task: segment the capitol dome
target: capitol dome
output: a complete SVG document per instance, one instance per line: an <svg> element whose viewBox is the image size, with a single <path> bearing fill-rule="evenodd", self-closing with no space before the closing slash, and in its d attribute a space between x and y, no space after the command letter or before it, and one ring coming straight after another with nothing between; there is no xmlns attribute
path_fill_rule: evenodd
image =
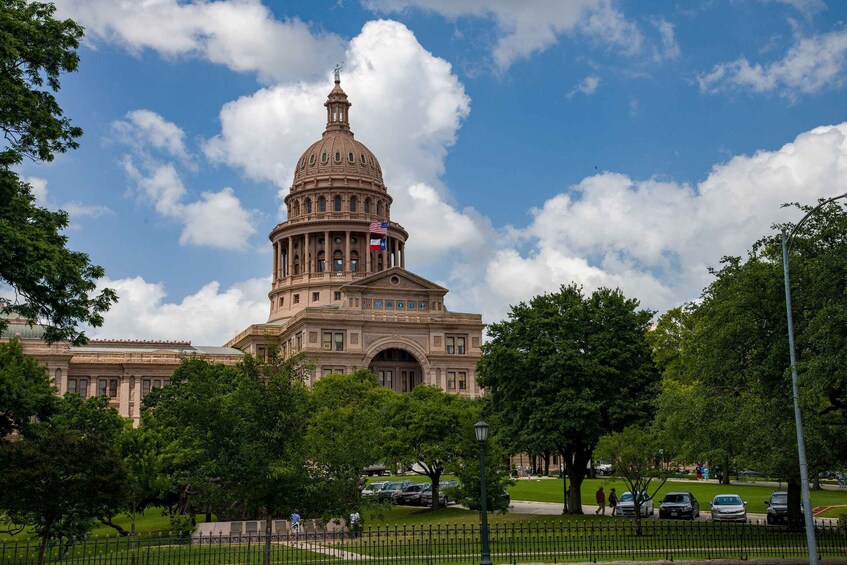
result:
<svg viewBox="0 0 847 565"><path fill-rule="evenodd" d="M340 85L341 81L337 80L324 105L327 109L327 126L321 139L312 144L302 155L296 163L291 193L302 189L317 177L340 176L362 180L376 188L385 190L380 164L372 152L363 144L355 139L349 125L349 108L351 104Z"/></svg>

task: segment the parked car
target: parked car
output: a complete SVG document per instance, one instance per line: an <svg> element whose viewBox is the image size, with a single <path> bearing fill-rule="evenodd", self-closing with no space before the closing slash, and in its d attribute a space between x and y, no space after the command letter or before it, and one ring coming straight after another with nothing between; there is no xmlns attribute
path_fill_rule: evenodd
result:
<svg viewBox="0 0 847 565"><path fill-rule="evenodd" d="M711 517L713 521L733 521L746 522L747 518L746 504L739 495L731 494L722 494L714 497L710 505L711 509Z"/></svg>
<svg viewBox="0 0 847 565"><path fill-rule="evenodd" d="M373 496L381 490L390 481L378 481L368 484L361 492L362 497L369 497Z"/></svg>
<svg viewBox="0 0 847 565"><path fill-rule="evenodd" d="M597 476L611 476L613 471L612 464L608 462L598 462L594 465L594 469Z"/></svg>
<svg viewBox="0 0 847 565"><path fill-rule="evenodd" d="M694 518L699 517L700 511L699 503L692 493L688 492L673 492L666 494L659 507L659 518L666 519L676 518L693 520Z"/></svg>
<svg viewBox="0 0 847 565"><path fill-rule="evenodd" d="M417 505L422 505L421 497L424 492L431 490L433 484L429 483L417 483L408 486L399 494L395 497L396 504Z"/></svg>
<svg viewBox="0 0 847 565"><path fill-rule="evenodd" d="M788 495L786 491L777 491L772 493L769 500L765 501L765 505L768 507L767 512L767 524L782 524L787 523L788 515Z"/></svg>
<svg viewBox="0 0 847 565"><path fill-rule="evenodd" d="M412 481L406 480L401 481L395 481L387 483L379 492L375 493L375 498L379 501L394 501L403 491L407 487L413 484Z"/></svg>
<svg viewBox="0 0 847 565"><path fill-rule="evenodd" d="M745 469L737 472L736 474L738 478L752 478L761 477L762 475L758 470L750 469Z"/></svg>
<svg viewBox="0 0 847 565"><path fill-rule="evenodd" d="M621 495L615 508L613 515L619 517L635 517L635 502L633 494L628 491ZM639 496L641 503L640 512L642 516L651 516L655 512L653 500L647 496L645 492L642 491Z"/></svg>

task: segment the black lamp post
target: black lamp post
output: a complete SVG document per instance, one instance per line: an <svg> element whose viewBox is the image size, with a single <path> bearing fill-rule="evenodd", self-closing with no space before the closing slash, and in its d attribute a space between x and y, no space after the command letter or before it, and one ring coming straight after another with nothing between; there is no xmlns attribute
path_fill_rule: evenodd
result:
<svg viewBox="0 0 847 565"><path fill-rule="evenodd" d="M479 421L474 425L476 437L479 445L480 473L481 516L481 558L480 565L492 565L489 547L489 537L487 515L487 499L485 475L485 443L488 438L489 426L483 421Z"/></svg>

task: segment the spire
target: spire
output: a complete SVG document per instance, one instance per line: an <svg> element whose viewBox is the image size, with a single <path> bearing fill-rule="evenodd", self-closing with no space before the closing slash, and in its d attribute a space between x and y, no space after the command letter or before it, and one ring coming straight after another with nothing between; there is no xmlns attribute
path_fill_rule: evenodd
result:
<svg viewBox="0 0 847 565"><path fill-rule="evenodd" d="M338 64L334 70L334 86L327 99L324 105L327 109L327 123L326 132L335 131L350 131L349 122L349 108L351 104L348 100L346 94L340 86L340 71L343 64Z"/></svg>

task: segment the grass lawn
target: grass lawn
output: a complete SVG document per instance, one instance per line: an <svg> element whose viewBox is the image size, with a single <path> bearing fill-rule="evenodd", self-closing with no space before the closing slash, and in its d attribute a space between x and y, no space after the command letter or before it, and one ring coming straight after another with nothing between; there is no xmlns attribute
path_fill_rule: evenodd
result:
<svg viewBox="0 0 847 565"><path fill-rule="evenodd" d="M748 504L748 512L765 514L767 509L764 503L774 490L785 490L767 486L747 485L720 485L712 482L692 481L667 481L656 496L656 501L661 500L666 493L676 491L689 491L699 500L702 510L708 510L710 501L718 494L739 494ZM521 500L563 503L562 481L558 479L521 479L508 489L513 500ZM624 482L613 478L607 479L585 479L581 488L583 504L594 504L594 492L602 485L607 495L613 487L619 495L628 490ZM812 503L814 507L847 504L847 490L821 490L811 492ZM834 518L841 512L832 510ZM847 513L847 507L840 510Z"/></svg>

